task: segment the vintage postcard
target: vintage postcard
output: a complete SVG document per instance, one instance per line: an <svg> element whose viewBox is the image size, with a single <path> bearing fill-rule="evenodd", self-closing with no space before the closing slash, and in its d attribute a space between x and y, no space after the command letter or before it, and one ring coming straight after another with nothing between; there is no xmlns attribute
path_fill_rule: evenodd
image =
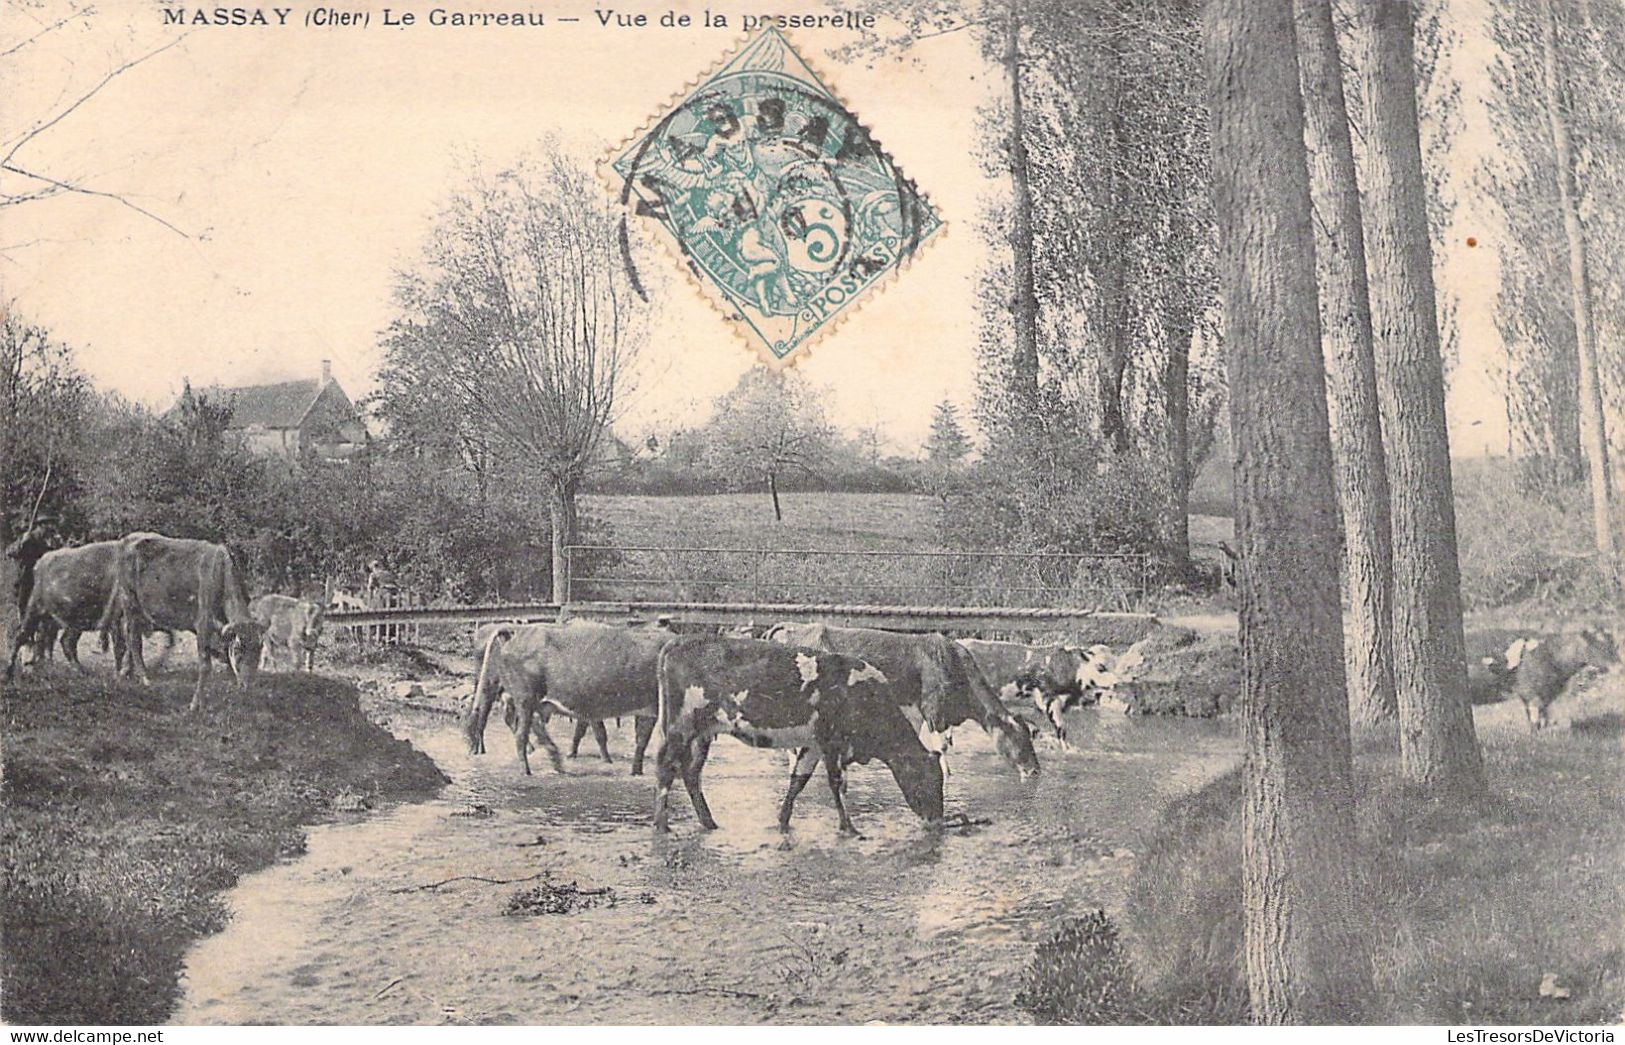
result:
<svg viewBox="0 0 1625 1045"><path fill-rule="evenodd" d="M266 6L138 0L5 0L0 21L0 1016L18 1041L175 1040L242 1026L420 1026L460 1038L492 1026L1077 1026L1402 1025L1417 1039L1484 1042L1491 1026L1539 1028L1527 1041L1610 1042L1625 1011L1620 815L1625 286L1625 0L799 0L285 0Z"/></svg>

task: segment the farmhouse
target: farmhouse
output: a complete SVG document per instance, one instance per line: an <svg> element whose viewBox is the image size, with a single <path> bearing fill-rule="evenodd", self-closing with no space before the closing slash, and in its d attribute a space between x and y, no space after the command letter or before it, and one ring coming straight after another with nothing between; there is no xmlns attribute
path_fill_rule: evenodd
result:
<svg viewBox="0 0 1625 1045"><path fill-rule="evenodd" d="M320 377L233 388L212 388L206 393L211 401L232 407L227 432L242 440L245 446L256 453L279 456L295 462L309 455L328 461L348 459L368 443L368 434L361 415L331 373L330 360L322 360Z"/></svg>

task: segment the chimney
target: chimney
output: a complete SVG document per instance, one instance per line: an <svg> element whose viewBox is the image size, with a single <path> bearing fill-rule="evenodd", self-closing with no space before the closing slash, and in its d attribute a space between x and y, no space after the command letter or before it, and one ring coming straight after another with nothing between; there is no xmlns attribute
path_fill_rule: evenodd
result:
<svg viewBox="0 0 1625 1045"><path fill-rule="evenodd" d="M321 360L321 383L324 385L332 381L331 366L331 362L328 358Z"/></svg>

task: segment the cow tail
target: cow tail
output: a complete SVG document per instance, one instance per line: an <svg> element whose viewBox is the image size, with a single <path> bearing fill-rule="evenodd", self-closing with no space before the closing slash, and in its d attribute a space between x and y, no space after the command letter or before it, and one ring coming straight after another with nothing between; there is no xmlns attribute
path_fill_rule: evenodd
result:
<svg viewBox="0 0 1625 1045"><path fill-rule="evenodd" d="M483 652L472 701L463 723L465 736L470 753L476 753L480 750L487 719L492 701L486 697L489 664L494 646L499 638L505 642L512 636L511 628L495 628L487 639Z"/></svg>
<svg viewBox="0 0 1625 1045"><path fill-rule="evenodd" d="M138 545L127 538L120 542L115 558L114 577L103 613L97 625L99 636L99 648L104 652L109 649L111 630L123 623L127 626L134 622L133 616L138 610L135 597L139 575L139 562Z"/></svg>
<svg viewBox="0 0 1625 1045"><path fill-rule="evenodd" d="M672 643L668 642L661 648L657 657L656 677L657 687L656 729L664 746L668 725L668 663Z"/></svg>

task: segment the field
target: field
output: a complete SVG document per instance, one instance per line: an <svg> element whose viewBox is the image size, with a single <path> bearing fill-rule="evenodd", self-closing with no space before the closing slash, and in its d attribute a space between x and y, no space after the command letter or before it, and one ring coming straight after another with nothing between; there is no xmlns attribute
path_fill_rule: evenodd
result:
<svg viewBox="0 0 1625 1045"><path fill-rule="evenodd" d="M768 496L755 493L676 497L598 495L583 499L590 539L625 547L705 549L698 551L627 552L608 563L598 562L573 571L575 597L608 600L748 601L1039 606L1086 605L1120 610L1146 608L1135 595L1143 580L1138 560L1032 558L995 560L968 555L920 557L905 554L944 551L939 539L940 502L923 494L801 493L781 495L785 519L775 522ZM1215 543L1231 535L1228 517L1191 516L1193 555L1211 567L1221 559ZM595 537L590 530L594 521L606 524Z"/></svg>
<svg viewBox="0 0 1625 1045"><path fill-rule="evenodd" d="M761 492L696 496L626 496L594 495L583 498L584 514L607 522L617 544L630 545L772 548L834 547L882 551L927 550L938 547L938 503L934 497L909 494L781 493L784 521L775 522L769 497Z"/></svg>

